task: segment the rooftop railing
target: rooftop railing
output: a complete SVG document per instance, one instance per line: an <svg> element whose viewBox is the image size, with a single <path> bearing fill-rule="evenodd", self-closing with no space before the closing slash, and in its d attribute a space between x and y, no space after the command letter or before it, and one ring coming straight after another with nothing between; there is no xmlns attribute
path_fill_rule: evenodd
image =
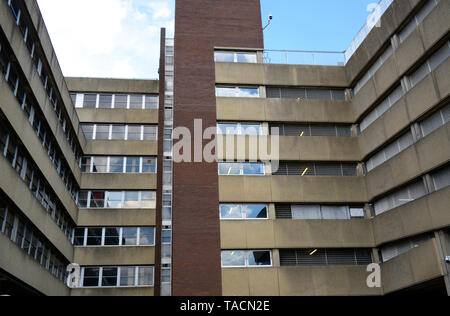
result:
<svg viewBox="0 0 450 316"><path fill-rule="evenodd" d="M307 51L285 50L264 50L263 57L264 63L273 64L288 64L309 65L332 66L345 66L345 56L344 52L324 51Z"/></svg>
<svg viewBox="0 0 450 316"><path fill-rule="evenodd" d="M382 15L383 15L393 2L395 0L380 0L377 6L372 8L368 7L368 9L373 9L374 11L369 17L366 22L362 28L358 33L348 48L345 53L345 62L347 63L353 55L369 34L372 29L376 26L379 26L380 19Z"/></svg>

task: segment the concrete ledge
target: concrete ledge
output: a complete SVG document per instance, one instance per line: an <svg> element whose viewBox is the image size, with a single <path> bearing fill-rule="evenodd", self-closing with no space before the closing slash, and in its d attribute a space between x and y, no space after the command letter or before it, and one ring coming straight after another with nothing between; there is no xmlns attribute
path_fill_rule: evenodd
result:
<svg viewBox="0 0 450 316"><path fill-rule="evenodd" d="M443 276L443 272L436 239L433 239L428 242L401 255L389 261L382 264L382 281L384 293L386 294L413 286L439 277Z"/></svg>
<svg viewBox="0 0 450 316"><path fill-rule="evenodd" d="M156 225L156 210L119 210L101 209L97 210L89 209L80 209L79 211L78 226L83 227L125 227L154 226Z"/></svg>
<svg viewBox="0 0 450 316"><path fill-rule="evenodd" d="M74 247L74 262L82 266L124 266L131 265L135 266L144 265L155 265L155 247L85 247Z"/></svg>
<svg viewBox="0 0 450 316"><path fill-rule="evenodd" d="M90 296L114 296L118 297L127 296L133 297L138 296L146 297L147 296L154 296L154 287L144 287L140 288L101 288L71 289L71 296L85 296L83 297Z"/></svg>
<svg viewBox="0 0 450 316"><path fill-rule="evenodd" d="M45 295L52 296L68 296L70 292L69 288L67 288L63 281L58 280L34 260L15 244L10 241L5 235L0 234L0 247L2 254L0 257L0 267L9 273Z"/></svg>
<svg viewBox="0 0 450 316"><path fill-rule="evenodd" d="M222 249L289 249L318 248L372 248L375 244L373 236L372 226L370 220L308 220L276 219L278 220L242 221L221 221L221 237Z"/></svg>
<svg viewBox="0 0 450 316"><path fill-rule="evenodd" d="M158 124L158 110L152 110L148 109L144 110L128 109L76 109L82 123L94 123L111 124L118 123L125 124L123 123L134 124Z"/></svg>
<svg viewBox="0 0 450 316"><path fill-rule="evenodd" d="M102 78L90 78L68 77L64 79L66 80L69 91L74 92L86 92L109 93L125 93L129 94L133 93L144 94L159 94L159 80L124 79Z"/></svg>
<svg viewBox="0 0 450 316"><path fill-rule="evenodd" d="M157 174L105 174L87 173L83 173L81 180L81 189L104 190L157 190Z"/></svg>
<svg viewBox="0 0 450 316"><path fill-rule="evenodd" d="M158 141L124 141L114 140L110 141L94 140L89 140L87 144L84 155L112 155L125 156L158 156Z"/></svg>

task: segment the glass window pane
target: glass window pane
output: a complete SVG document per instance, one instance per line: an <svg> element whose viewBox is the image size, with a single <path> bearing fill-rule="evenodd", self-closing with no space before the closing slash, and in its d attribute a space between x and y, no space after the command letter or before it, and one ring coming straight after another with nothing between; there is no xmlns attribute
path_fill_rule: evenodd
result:
<svg viewBox="0 0 450 316"><path fill-rule="evenodd" d="M225 204L220 206L220 211L222 220L223 219L242 219L243 217L243 209L242 205L225 205Z"/></svg>
<svg viewBox="0 0 450 316"><path fill-rule="evenodd" d="M135 286L135 267L121 267L120 270L120 286Z"/></svg>
<svg viewBox="0 0 450 316"><path fill-rule="evenodd" d="M260 124L241 124L241 130L240 134L243 135L262 135L262 128Z"/></svg>
<svg viewBox="0 0 450 316"><path fill-rule="evenodd" d="M128 126L128 135L127 139L130 140L141 140L141 126L139 125L132 125Z"/></svg>
<svg viewBox="0 0 450 316"><path fill-rule="evenodd" d="M130 98L130 109L142 109L143 107L143 95L131 95Z"/></svg>
<svg viewBox="0 0 450 316"><path fill-rule="evenodd" d="M291 209L292 211L292 219L304 220L308 219L315 220L321 219L320 205L292 205Z"/></svg>
<svg viewBox="0 0 450 316"><path fill-rule="evenodd" d="M78 204L80 208L85 208L89 205L87 205L89 192L87 191L80 191L78 195Z"/></svg>
<svg viewBox="0 0 450 316"><path fill-rule="evenodd" d="M85 94L84 97L83 108L95 108L96 106L97 94Z"/></svg>
<svg viewBox="0 0 450 316"><path fill-rule="evenodd" d="M139 192L131 191L127 191L129 192L125 192L124 204L124 208L134 209L138 209L139 207Z"/></svg>
<svg viewBox="0 0 450 316"><path fill-rule="evenodd" d="M100 268L84 268L84 273L83 286L86 287L98 287L99 285L99 278Z"/></svg>
<svg viewBox="0 0 450 316"><path fill-rule="evenodd" d="M91 140L93 139L93 135L94 125L92 124L82 124L81 127L84 134L87 140Z"/></svg>
<svg viewBox="0 0 450 316"><path fill-rule="evenodd" d="M218 134L223 135L237 135L238 133L238 125L234 123L219 123L218 126Z"/></svg>
<svg viewBox="0 0 450 316"><path fill-rule="evenodd" d="M156 158L150 157L144 157L143 159L142 172L145 173L156 173L157 165L156 167L157 160Z"/></svg>
<svg viewBox="0 0 450 316"><path fill-rule="evenodd" d="M117 286L117 282L118 268L111 268L107 267L109 268L103 268L102 275L102 286L105 287L115 287Z"/></svg>
<svg viewBox="0 0 450 316"><path fill-rule="evenodd" d="M271 255L270 251L249 251L248 254L248 265L251 266L271 266L272 264L271 259Z"/></svg>
<svg viewBox="0 0 450 316"><path fill-rule="evenodd" d="M100 228L88 228L87 237L87 246L99 246L101 245L102 237L102 229Z"/></svg>
<svg viewBox="0 0 450 316"><path fill-rule="evenodd" d="M133 246L137 245L137 228L123 228L122 233L122 245L125 246Z"/></svg>
<svg viewBox="0 0 450 316"><path fill-rule="evenodd" d="M104 208L105 202L105 192L103 191L93 191L92 193L91 191L90 204L90 208Z"/></svg>
<svg viewBox="0 0 450 316"><path fill-rule="evenodd" d="M122 198L123 192L108 192L108 197L106 206L107 208L118 209L123 208L122 202Z"/></svg>
<svg viewBox="0 0 450 316"><path fill-rule="evenodd" d="M93 160L93 172L96 173L106 173L107 171L107 164L108 158L106 157L94 157Z"/></svg>
<svg viewBox="0 0 450 316"><path fill-rule="evenodd" d="M112 128L111 140L124 140L125 138L125 129L126 129L125 125L113 125Z"/></svg>
<svg viewBox="0 0 450 316"><path fill-rule="evenodd" d="M127 173L139 173L140 171L140 158L138 157L127 157L127 161L126 170Z"/></svg>
<svg viewBox="0 0 450 316"><path fill-rule="evenodd" d="M350 208L350 212L351 218L365 218L365 213L364 208Z"/></svg>
<svg viewBox="0 0 450 316"><path fill-rule="evenodd" d="M249 219L267 219L268 217L268 209L267 205L246 205L246 218Z"/></svg>
<svg viewBox="0 0 450 316"><path fill-rule="evenodd" d="M115 99L114 106L115 109L126 109L127 107L128 100L128 96L126 95L115 95Z"/></svg>
<svg viewBox="0 0 450 316"><path fill-rule="evenodd" d="M238 95L236 96L240 97L255 98L259 97L259 89L257 88L248 88L240 87L238 90Z"/></svg>
<svg viewBox="0 0 450 316"><path fill-rule="evenodd" d="M246 175L263 175L265 174L264 165L265 164L257 163L244 163L243 166L243 174Z"/></svg>
<svg viewBox="0 0 450 316"><path fill-rule="evenodd" d="M237 62L240 63L257 63L257 57L256 53L236 53L237 57Z"/></svg>
<svg viewBox="0 0 450 316"><path fill-rule="evenodd" d="M237 97L237 93L236 88L232 87L216 87L216 96L219 97Z"/></svg>
<svg viewBox="0 0 450 316"><path fill-rule="evenodd" d="M109 138L109 133L110 125L102 125L100 124L96 126L96 140L108 140Z"/></svg>
<svg viewBox="0 0 450 316"><path fill-rule="evenodd" d="M219 175L240 175L241 173L241 164L235 163L219 163Z"/></svg>
<svg viewBox="0 0 450 316"><path fill-rule="evenodd" d="M83 246L84 244L84 239L85 229L83 228L76 228L74 231L74 246Z"/></svg>
<svg viewBox="0 0 450 316"><path fill-rule="evenodd" d="M157 140L157 126L144 126L144 131L143 140Z"/></svg>
<svg viewBox="0 0 450 316"><path fill-rule="evenodd" d="M221 255L222 261L222 266L225 267L245 267L245 252L243 251L222 251Z"/></svg>
<svg viewBox="0 0 450 316"><path fill-rule="evenodd" d="M322 209L322 218L326 220L340 220L349 219L349 212L348 207L344 206L323 206Z"/></svg>
<svg viewBox="0 0 450 316"><path fill-rule="evenodd" d="M122 157L110 157L110 173L123 173L123 169L124 161L123 163L124 158Z"/></svg>
<svg viewBox="0 0 450 316"><path fill-rule="evenodd" d="M81 164L81 171L85 173L89 173L90 171L91 161L91 157L82 157Z"/></svg>
<svg viewBox="0 0 450 316"><path fill-rule="evenodd" d="M220 51L216 51L215 54L215 62L234 62L234 53L232 52Z"/></svg>
<svg viewBox="0 0 450 316"><path fill-rule="evenodd" d="M120 229L118 228L105 228L105 238L104 245L107 246L117 246L119 245L120 237Z"/></svg>
<svg viewBox="0 0 450 316"><path fill-rule="evenodd" d="M112 95L102 94L101 94L99 98L99 108L102 109L110 109L112 106Z"/></svg>
<svg viewBox="0 0 450 316"><path fill-rule="evenodd" d="M154 245L155 233L155 229L152 227L146 227L144 228L140 228L140 245Z"/></svg>
<svg viewBox="0 0 450 316"><path fill-rule="evenodd" d="M144 209L155 209L156 207L156 192L144 191L142 192L141 193L141 208Z"/></svg>
<svg viewBox="0 0 450 316"><path fill-rule="evenodd" d="M159 105L159 97L156 95L146 95L145 98L145 109L158 109Z"/></svg>
<svg viewBox="0 0 450 316"><path fill-rule="evenodd" d="M138 285L141 286L149 286L153 285L153 271L154 271L153 267L139 267L138 281Z"/></svg>
<svg viewBox="0 0 450 316"><path fill-rule="evenodd" d="M449 186L450 186L450 166L447 167L433 174L432 177L434 181L435 187L436 190L440 190Z"/></svg>

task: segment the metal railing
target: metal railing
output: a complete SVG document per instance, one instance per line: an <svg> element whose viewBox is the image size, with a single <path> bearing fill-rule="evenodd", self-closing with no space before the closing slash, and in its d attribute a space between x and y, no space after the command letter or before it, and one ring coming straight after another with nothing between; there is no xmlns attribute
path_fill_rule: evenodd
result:
<svg viewBox="0 0 450 316"><path fill-rule="evenodd" d="M310 65L337 66L345 66L345 56L344 52L328 51L310 51L288 50L264 50L263 55L264 63L273 64L287 64Z"/></svg>
<svg viewBox="0 0 450 316"><path fill-rule="evenodd" d="M345 64L349 61L352 56L363 42L370 32L377 24L382 16L390 6L394 0L380 0L380 1L374 11L369 17L364 25L355 37L354 39L345 53Z"/></svg>

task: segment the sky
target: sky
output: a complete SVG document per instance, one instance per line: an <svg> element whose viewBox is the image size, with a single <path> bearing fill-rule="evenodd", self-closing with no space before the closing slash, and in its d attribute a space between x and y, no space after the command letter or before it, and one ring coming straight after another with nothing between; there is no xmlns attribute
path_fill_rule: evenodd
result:
<svg viewBox="0 0 450 316"><path fill-rule="evenodd" d="M160 30L161 26L167 28L168 37L173 37L174 31L175 0L38 0L39 5L62 69L65 76L125 78L154 79L158 77ZM274 18L271 25L264 32L266 49L345 51L353 39L366 21L370 13L367 9L368 5L379 0L261 0L263 25L267 22L268 15L272 14Z"/></svg>

